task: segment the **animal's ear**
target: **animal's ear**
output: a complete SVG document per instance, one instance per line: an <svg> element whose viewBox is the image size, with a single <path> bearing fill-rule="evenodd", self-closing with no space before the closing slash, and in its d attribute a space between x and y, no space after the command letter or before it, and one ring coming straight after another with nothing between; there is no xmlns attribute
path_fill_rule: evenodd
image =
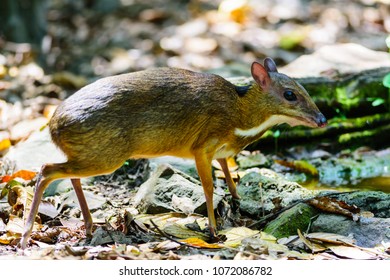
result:
<svg viewBox="0 0 390 280"><path fill-rule="evenodd" d="M267 70L264 67L264 66L257 62L253 62L251 68L251 72L252 76L258 85L264 90L266 90L268 87L271 81L270 77Z"/></svg>
<svg viewBox="0 0 390 280"><path fill-rule="evenodd" d="M276 65L272 58L267 57L264 61L264 65L267 71L270 72L278 72Z"/></svg>

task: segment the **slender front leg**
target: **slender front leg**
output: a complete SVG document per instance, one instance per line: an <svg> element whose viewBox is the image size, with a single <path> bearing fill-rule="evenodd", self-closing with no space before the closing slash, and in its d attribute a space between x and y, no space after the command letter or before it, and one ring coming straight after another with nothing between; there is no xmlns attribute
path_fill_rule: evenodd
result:
<svg viewBox="0 0 390 280"><path fill-rule="evenodd" d="M71 181L77 197L79 202L80 207L83 215L86 232L87 237L92 237L92 233L93 221L83 192L80 179L78 178L72 178Z"/></svg>
<svg viewBox="0 0 390 280"><path fill-rule="evenodd" d="M216 237L216 222L214 213L213 200L213 195L214 189L212 175L212 168L211 166L212 156L206 154L201 151L199 153L195 154L195 158L197 170L202 183L205 195L207 209L209 224L210 233L212 237Z"/></svg>
<svg viewBox="0 0 390 280"><path fill-rule="evenodd" d="M217 160L221 166L222 169L225 175L226 182L228 186L230 192L233 198L239 199L240 198L238 194L237 193L236 186L231 176L228 166L226 158L222 158L224 159L217 159Z"/></svg>

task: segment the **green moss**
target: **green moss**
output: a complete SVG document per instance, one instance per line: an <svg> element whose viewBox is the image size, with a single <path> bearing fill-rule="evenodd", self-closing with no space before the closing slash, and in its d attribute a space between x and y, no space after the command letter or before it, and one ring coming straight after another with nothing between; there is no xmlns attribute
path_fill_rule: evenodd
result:
<svg viewBox="0 0 390 280"><path fill-rule="evenodd" d="M274 220L267 224L264 231L278 238L286 237L297 234L297 229L300 229L303 233L307 230L311 222L312 217L314 217L318 213L316 209L304 203L301 203L286 211L281 214Z"/></svg>

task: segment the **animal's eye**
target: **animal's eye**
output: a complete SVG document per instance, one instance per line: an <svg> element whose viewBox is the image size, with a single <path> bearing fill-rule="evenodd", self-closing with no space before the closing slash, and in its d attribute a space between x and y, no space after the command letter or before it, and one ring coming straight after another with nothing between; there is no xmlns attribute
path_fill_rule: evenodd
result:
<svg viewBox="0 0 390 280"><path fill-rule="evenodd" d="M289 101L293 101L297 100L297 96L293 93L294 92L290 90L286 90L284 93L284 95L285 99Z"/></svg>

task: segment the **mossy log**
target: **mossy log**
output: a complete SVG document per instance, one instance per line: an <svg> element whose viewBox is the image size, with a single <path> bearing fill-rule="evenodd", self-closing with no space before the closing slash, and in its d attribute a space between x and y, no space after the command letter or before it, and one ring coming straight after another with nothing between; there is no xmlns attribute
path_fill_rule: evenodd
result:
<svg viewBox="0 0 390 280"><path fill-rule="evenodd" d="M322 77L312 77L296 79L306 88L322 112L329 117L331 117L340 113L348 117L354 117L363 116L369 114L381 113L389 111L389 89L383 85L383 79L386 74L390 73L390 67L384 67L382 68L372 69L350 74L346 74ZM373 106L373 101L380 98L386 102L378 106Z"/></svg>
<svg viewBox="0 0 390 280"><path fill-rule="evenodd" d="M390 113L386 113L382 114L377 114L370 116L340 120L341 119L332 119L327 127L312 129L299 127L291 129L283 129L284 125L276 128L280 133L277 138L278 144L287 144L320 139L324 141L331 142L337 141L337 145L344 146L370 144L370 145L379 146L390 143ZM251 145L249 149L257 149L262 147L266 144L274 143L276 139L273 131L267 131L257 143Z"/></svg>

